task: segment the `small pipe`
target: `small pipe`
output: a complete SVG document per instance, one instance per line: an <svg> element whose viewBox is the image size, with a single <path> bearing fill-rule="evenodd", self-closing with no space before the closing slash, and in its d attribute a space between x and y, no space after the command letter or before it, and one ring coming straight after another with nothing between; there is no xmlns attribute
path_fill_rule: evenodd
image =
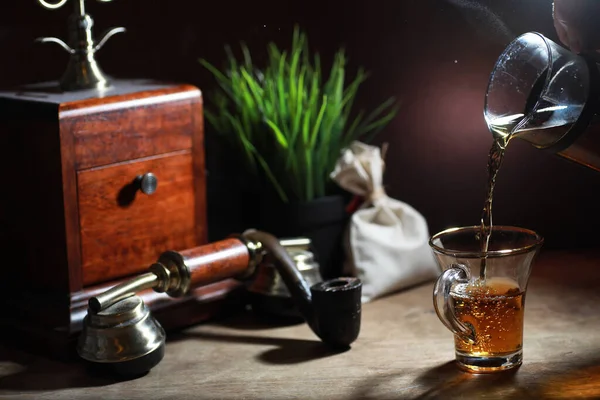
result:
<svg viewBox="0 0 600 400"><path fill-rule="evenodd" d="M277 238L268 233L255 230L247 230L243 236L249 240L261 243L263 250L269 253L275 260L274 265L285 284L296 306L313 332L325 343L333 348L347 349L358 336L360 330L361 312L361 299L362 283L358 278L348 277L334 279L318 283L309 288L306 282L288 253Z"/></svg>
<svg viewBox="0 0 600 400"><path fill-rule="evenodd" d="M160 282L159 278L154 272L149 272L115 286L105 292L93 297L89 299L88 304L90 309L95 313L97 313L105 309L111 305L117 302L133 295L137 292L143 290L156 287Z"/></svg>
<svg viewBox="0 0 600 400"><path fill-rule="evenodd" d="M294 262L285 248L276 237L268 233L256 230L249 230L244 233L245 237L253 241L261 243L267 251L277 262L276 267L281 277L288 289L300 312L305 318L308 324L313 328L314 319L311 290L299 271L296 267Z"/></svg>

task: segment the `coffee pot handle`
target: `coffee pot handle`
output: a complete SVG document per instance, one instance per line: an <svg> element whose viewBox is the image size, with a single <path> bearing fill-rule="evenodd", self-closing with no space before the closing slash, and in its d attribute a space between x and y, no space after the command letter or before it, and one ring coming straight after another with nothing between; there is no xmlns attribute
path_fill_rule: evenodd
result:
<svg viewBox="0 0 600 400"><path fill-rule="evenodd" d="M433 294L433 301L435 310L438 317L447 328L464 340L470 343L475 343L475 334L474 329L458 319L455 314L453 301L450 297L450 291L455 284L464 283L468 283L470 278L470 273L468 268L461 264L453 264L440 275L435 284Z"/></svg>

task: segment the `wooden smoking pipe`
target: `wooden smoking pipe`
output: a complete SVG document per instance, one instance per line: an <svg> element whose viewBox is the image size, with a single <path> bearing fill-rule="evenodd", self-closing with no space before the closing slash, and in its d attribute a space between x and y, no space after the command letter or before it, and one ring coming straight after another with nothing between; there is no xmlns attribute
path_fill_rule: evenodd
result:
<svg viewBox="0 0 600 400"><path fill-rule="evenodd" d="M165 331L152 316L136 292L150 288L173 297L183 296L194 288L230 278L242 280L252 279L255 268L261 261L263 256L268 253L274 258L277 271L286 285L295 304L311 329L327 345L335 349L348 348L360 332L362 284L358 278L339 278L321 282L309 287L289 255L278 239L266 232L250 230L240 235L202 246L177 252L169 251L162 254L146 273L118 285L97 296L90 298L88 312L83 322L83 329L76 349L83 359L96 365L101 365L123 375L138 375L147 372L161 361L164 355Z"/></svg>

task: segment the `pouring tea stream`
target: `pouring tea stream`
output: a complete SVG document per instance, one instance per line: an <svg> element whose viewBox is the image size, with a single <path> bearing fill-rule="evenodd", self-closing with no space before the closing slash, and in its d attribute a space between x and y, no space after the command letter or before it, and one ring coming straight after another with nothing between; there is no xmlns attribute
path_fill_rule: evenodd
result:
<svg viewBox="0 0 600 400"><path fill-rule="evenodd" d="M482 253L487 252L493 224L492 215L493 193L496 180L505 153L510 141L517 138L524 140L536 147L596 170L600 171L600 126L597 115L600 110L600 73L594 57L590 55L577 55L562 47L537 32L529 32L518 37L510 43L498 59L492 71L485 96L484 117L494 140L489 154L487 190L481 220L480 238ZM481 261L480 280L485 280L486 257Z"/></svg>
<svg viewBox="0 0 600 400"><path fill-rule="evenodd" d="M600 74L593 57L585 55L576 55L537 33L531 32L515 38L499 57L492 71L485 96L484 116L494 140L489 153L487 189L480 226L453 228L434 235L430 241L430 245L443 272L434 285L433 298L436 313L442 322L454 335L456 360L459 367L470 372L485 373L501 371L518 367L523 362L523 317L527 284L533 263L544 241L536 232L522 228L493 225L492 212L494 188L504 155L510 142L515 139L523 139L536 147L558 155L600 172L600 133L596 115L599 110Z"/></svg>

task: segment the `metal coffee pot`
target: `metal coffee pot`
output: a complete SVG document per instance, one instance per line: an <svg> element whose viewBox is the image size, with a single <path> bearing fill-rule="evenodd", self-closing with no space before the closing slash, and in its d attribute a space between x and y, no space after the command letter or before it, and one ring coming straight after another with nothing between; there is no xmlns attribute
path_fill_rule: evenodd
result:
<svg viewBox="0 0 600 400"><path fill-rule="evenodd" d="M485 97L484 116L492 134L496 137L500 136L523 139L536 147L565 158L587 167L600 171L600 103L600 72L597 62L598 54L575 54L538 33L530 32L518 37L510 43L497 60L490 77Z"/></svg>
<svg viewBox="0 0 600 400"><path fill-rule="evenodd" d="M290 293L280 274L278 272L273 260L271 256L266 256L262 263L258 266L254 279L247 284L247 289L250 294L252 309L259 314L267 316L288 318L292 320L302 321L302 316L294 303ZM323 280L320 271L319 265L315 258L314 254L308 249L310 244L310 240L304 240L305 245L299 246L287 246L287 252L302 276L309 286L311 286ZM295 240L299 243L298 239L281 240L284 244L288 244Z"/></svg>

